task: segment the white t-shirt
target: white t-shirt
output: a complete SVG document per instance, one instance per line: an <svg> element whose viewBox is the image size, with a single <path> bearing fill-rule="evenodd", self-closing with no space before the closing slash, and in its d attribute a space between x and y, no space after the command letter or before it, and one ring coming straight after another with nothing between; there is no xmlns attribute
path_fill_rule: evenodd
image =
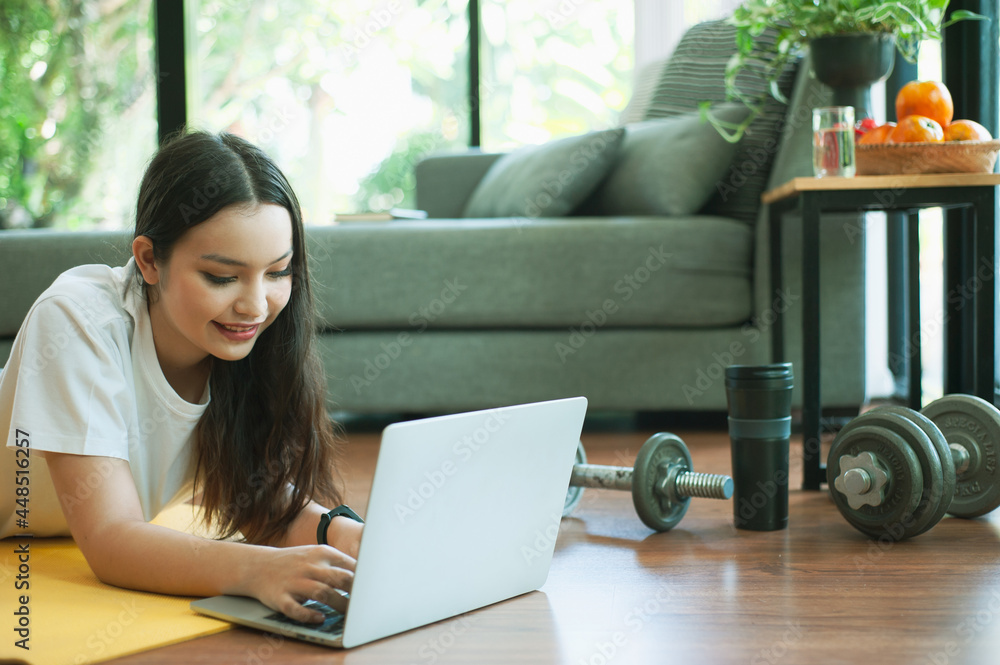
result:
<svg viewBox="0 0 1000 665"><path fill-rule="evenodd" d="M65 272L34 303L16 337L8 363L0 375L0 431L5 437L7 447L0 449L0 538L28 533L38 536L69 535L68 528L41 452L46 451L118 458L128 461L145 517L148 521L176 499L183 489L190 493L193 432L209 401L208 386L199 405L186 402L169 385L158 364L145 297L133 278L133 259L126 266L84 265ZM79 480L71 498L84 499L102 482L101 472ZM27 474L18 465L17 445L31 449ZM18 489L24 475L28 475L27 491ZM20 523L27 507L27 529Z"/></svg>

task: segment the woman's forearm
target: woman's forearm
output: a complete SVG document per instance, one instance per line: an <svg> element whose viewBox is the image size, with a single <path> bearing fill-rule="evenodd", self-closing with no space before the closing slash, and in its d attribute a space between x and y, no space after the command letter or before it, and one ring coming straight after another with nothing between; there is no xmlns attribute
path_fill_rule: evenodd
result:
<svg viewBox="0 0 1000 665"><path fill-rule="evenodd" d="M271 548L234 542L210 540L150 523L135 521L110 524L88 537L101 540L101 545L97 547L80 544L94 573L105 583L127 588L175 595L208 596L223 594L254 595L252 587L247 580L252 580L266 567Z"/></svg>
<svg viewBox="0 0 1000 665"><path fill-rule="evenodd" d="M290 526L284 538L275 545L286 547L313 544L317 544L317 530L322 516L329 510L312 500L299 514ZM363 525L347 517L339 516L332 519L327 529L327 543L337 549L353 558L357 558L361 532Z"/></svg>

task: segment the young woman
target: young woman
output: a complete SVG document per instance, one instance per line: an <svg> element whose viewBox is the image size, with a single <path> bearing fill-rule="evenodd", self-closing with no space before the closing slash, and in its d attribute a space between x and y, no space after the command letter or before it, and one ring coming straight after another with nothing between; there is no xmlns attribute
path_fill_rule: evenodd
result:
<svg viewBox="0 0 1000 665"><path fill-rule="evenodd" d="M63 273L30 309L0 379L0 430L7 435L0 480L8 488L0 499L0 539L26 532L17 519L15 475L30 448L30 532L40 536L72 534L97 577L109 584L161 593L206 596L224 593L251 596L297 620L320 621L321 615L300 605L309 598L342 608L342 593L350 590L362 525L343 511L334 478L335 433L324 408L325 383L314 345L314 318L301 213L295 194L277 166L261 150L231 134L183 133L163 146L151 162L140 186L131 259L125 267L82 266ZM148 523L166 505L195 496L221 539L205 539Z"/></svg>

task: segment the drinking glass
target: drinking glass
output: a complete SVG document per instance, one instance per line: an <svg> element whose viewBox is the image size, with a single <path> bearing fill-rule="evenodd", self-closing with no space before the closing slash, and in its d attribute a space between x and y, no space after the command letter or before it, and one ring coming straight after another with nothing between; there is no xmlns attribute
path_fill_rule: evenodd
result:
<svg viewBox="0 0 1000 665"><path fill-rule="evenodd" d="M813 108L813 159L814 173L816 177L851 177L855 175L854 121L854 108L849 106Z"/></svg>

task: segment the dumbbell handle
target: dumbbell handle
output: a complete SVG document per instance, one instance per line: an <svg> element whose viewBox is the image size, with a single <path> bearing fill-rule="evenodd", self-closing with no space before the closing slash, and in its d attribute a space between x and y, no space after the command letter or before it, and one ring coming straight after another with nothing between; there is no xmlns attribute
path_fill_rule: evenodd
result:
<svg viewBox="0 0 1000 665"><path fill-rule="evenodd" d="M673 477L673 491L678 498L695 497L701 498L730 499L733 492L733 480L727 475L699 473L682 470ZM572 486L631 491L632 486L633 468L625 467L583 464L576 464L573 468L570 484ZM666 482L672 477L668 470L663 476ZM661 491L668 492L670 488L660 487Z"/></svg>
<svg viewBox="0 0 1000 665"><path fill-rule="evenodd" d="M957 443L949 443L949 447L951 451L953 461L955 465L957 475L961 476L963 474L968 470L970 463L971 456L967 448Z"/></svg>

